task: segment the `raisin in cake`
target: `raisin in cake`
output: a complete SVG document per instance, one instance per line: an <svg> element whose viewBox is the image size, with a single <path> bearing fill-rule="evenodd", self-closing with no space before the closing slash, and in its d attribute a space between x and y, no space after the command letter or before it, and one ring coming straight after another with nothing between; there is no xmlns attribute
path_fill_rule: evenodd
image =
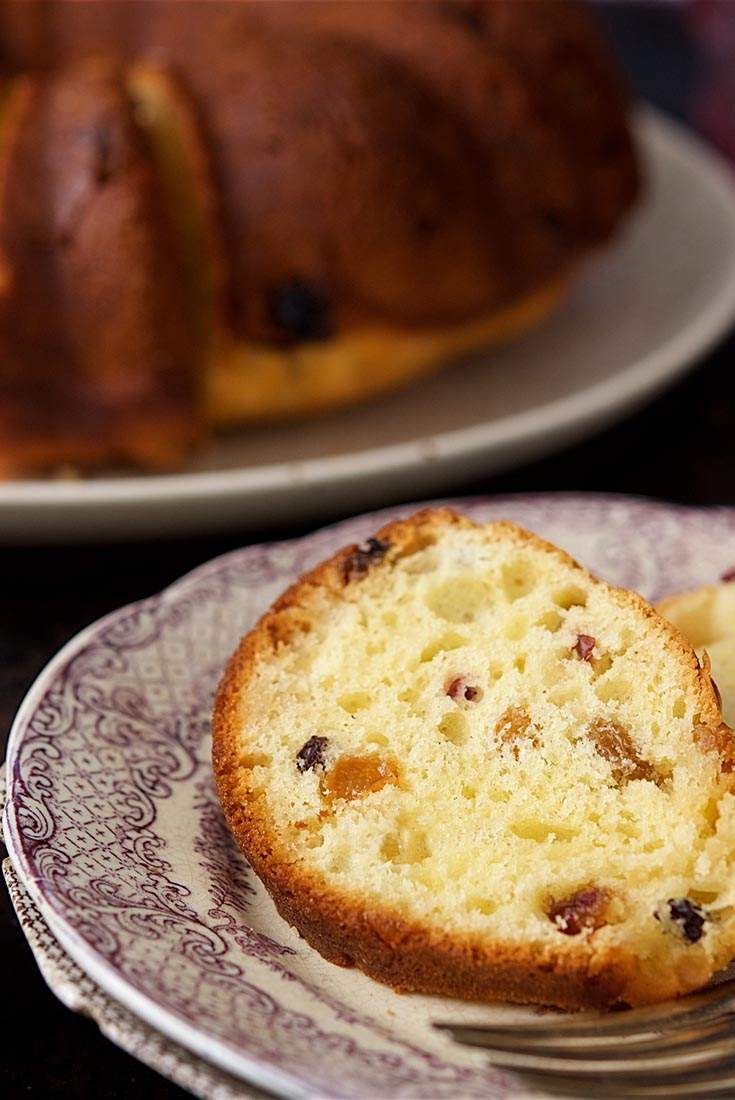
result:
<svg viewBox="0 0 735 1100"><path fill-rule="evenodd" d="M599 582L561 551L507 522L478 526L446 509L390 524L362 547L348 547L296 582L245 637L223 677L214 715L214 768L228 823L282 914L327 960L359 968L399 990L568 1007L650 1002L700 987L735 954L733 853L735 814L730 756L732 742L708 671L682 636L638 596Z"/></svg>

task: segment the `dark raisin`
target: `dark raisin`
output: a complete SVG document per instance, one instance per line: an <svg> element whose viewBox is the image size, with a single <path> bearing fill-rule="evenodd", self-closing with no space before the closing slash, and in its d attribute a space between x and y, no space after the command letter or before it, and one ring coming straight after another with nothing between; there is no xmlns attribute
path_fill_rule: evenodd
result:
<svg viewBox="0 0 735 1100"><path fill-rule="evenodd" d="M568 228L568 224L562 212L551 209L546 209L541 212L541 217L546 228L555 234L560 235Z"/></svg>
<svg viewBox="0 0 735 1100"><path fill-rule="evenodd" d="M703 910L700 906L686 898L668 899L666 903L669 918L688 942L695 943L701 939L704 933L704 925L706 918ZM655 919L661 921L662 919L661 913L657 911L654 915Z"/></svg>
<svg viewBox="0 0 735 1100"><path fill-rule="evenodd" d="M548 918L555 923L559 931L566 935L578 935L585 929L596 930L606 923L606 915L610 899L610 891L592 885L579 890L569 896L558 901L552 901L547 909Z"/></svg>
<svg viewBox="0 0 735 1100"><path fill-rule="evenodd" d="M439 230L441 226L440 218L436 215L425 213L416 216L415 225L416 230L419 236L426 237L434 236Z"/></svg>
<svg viewBox="0 0 735 1100"><path fill-rule="evenodd" d="M314 285L297 278L278 287L271 292L269 300L269 309L271 320L288 338L299 340L317 340L326 338L331 334L332 328L329 317L329 303L325 294Z"/></svg>
<svg viewBox="0 0 735 1100"><path fill-rule="evenodd" d="M366 540L365 546L355 550L344 560L343 569L345 580L349 581L366 574L371 565L381 561L390 548L390 542L371 537Z"/></svg>
<svg viewBox="0 0 735 1100"><path fill-rule="evenodd" d="M601 152L603 157L613 158L627 152L629 145L627 134L621 131L606 135L601 147Z"/></svg>
<svg viewBox="0 0 735 1100"><path fill-rule="evenodd" d="M449 682L445 690L447 695L453 700L457 702L465 701L469 703L477 702L482 696L482 691L479 687L469 684L462 676L453 679Z"/></svg>
<svg viewBox="0 0 735 1100"><path fill-rule="evenodd" d="M328 737L314 735L308 739L297 754L296 759L297 768L302 773L308 770L314 770L318 767L323 768L325 763L324 758L324 751L328 743Z"/></svg>
<svg viewBox="0 0 735 1100"><path fill-rule="evenodd" d="M578 634L576 643L573 648L573 653L581 660L590 662L596 644L596 640L593 636L589 636L585 634Z"/></svg>

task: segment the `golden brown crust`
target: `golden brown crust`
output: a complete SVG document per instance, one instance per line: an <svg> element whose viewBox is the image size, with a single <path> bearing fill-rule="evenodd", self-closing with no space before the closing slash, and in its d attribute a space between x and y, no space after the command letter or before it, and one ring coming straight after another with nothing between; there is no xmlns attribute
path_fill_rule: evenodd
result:
<svg viewBox="0 0 735 1100"><path fill-rule="evenodd" d="M11 89L0 155L0 260L4 274L0 295L0 473L34 473L60 464L89 465L119 461L162 467L177 464L200 433L197 374L200 365L188 321L187 304L180 292L165 207L118 69L114 65L92 62L47 76L18 78Z"/></svg>
<svg viewBox="0 0 735 1100"><path fill-rule="evenodd" d="M218 164L218 185L228 214L227 239L238 281L257 272L240 246L251 241L241 212L250 210L252 144L264 139L262 170L269 171L274 119L294 98L301 122L291 135L302 156L311 157L329 120L313 121L310 101L339 110L342 140L347 122L354 153L370 160L372 143L380 137L384 153L404 157L405 133L394 148L389 121L380 108L386 82L396 85L388 95L388 114L405 112L417 160L404 164L409 173L418 169L422 149L440 161L456 140L469 160L480 165L484 202L474 221L476 231L504 261L501 286L494 289L483 277L488 261L466 247L448 254L466 295L484 289L479 316L565 272L580 254L606 240L634 198L640 184L628 126L625 95L605 44L587 13L574 3L503 0L456 0L369 4L328 0L246 3L217 0L151 0L145 6L71 0L34 5L7 0L0 7L0 32L4 29L10 65L55 65L103 50L131 60L152 52L172 63L194 93ZM464 217L462 202L441 210L438 227L424 221L425 239L415 233L415 201L404 209L390 173L374 179L380 187L381 234L395 254L370 272L370 237L351 243L348 272L336 270L335 309L341 310L343 298L359 309L358 328L376 319L365 290L381 294L380 310L395 322L421 304L416 295L430 294L426 267L443 235L456 233ZM320 209L311 208L309 223L287 214L290 251L297 276L317 278L323 258L313 252L314 229L323 234ZM241 334L258 339L263 325L262 299L268 289L259 278L233 297L233 321ZM286 157L277 186L277 208L298 207L297 185ZM241 50L259 73L245 113L240 107L245 86L237 76ZM332 203L332 220L326 224L329 239L340 244L342 211ZM277 264L279 227L273 223L258 230L274 237L266 264ZM431 320L450 319L452 303L442 299ZM442 117L448 117L457 136L438 141ZM396 240L386 241L394 213L398 216ZM342 72L355 56L355 73ZM270 200L256 191L258 204Z"/></svg>
<svg viewBox="0 0 735 1100"><path fill-rule="evenodd" d="M203 262L211 271L221 330L208 366L208 413L215 425L303 415L358 401L429 372L455 354L521 331L552 307L558 291L589 252L608 240L636 197L639 182L624 96L601 36L575 4L509 0L454 0L404 3L288 2L247 3L157 0L145 3L0 0L0 65L5 72L58 70L103 53L126 65L151 56L173 67L195 106L196 127L182 119L196 185L204 144L214 185L199 188L203 215L216 199L217 239ZM40 468L45 454L86 463L117 457L160 464L180 456L192 432L174 440L174 408L168 406L157 446L144 421L117 446L108 424L80 441L37 424L26 462ZM186 342L172 326L158 322L160 352L179 359L188 380ZM10 360L25 374L24 359L56 359L53 348L36 354L25 332ZM127 333L129 361L138 360L146 322ZM65 326L42 303L51 337L63 344ZM64 391L58 395L81 423L88 410ZM161 250L158 215L140 221ZM128 246L120 262L142 272L142 262ZM154 302L171 281L160 271ZM13 216L26 237L38 229ZM48 131L49 145L64 140Z"/></svg>
<svg viewBox="0 0 735 1100"><path fill-rule="evenodd" d="M493 180L493 198L507 223L511 261L507 277L517 279L517 288L528 288L563 267L570 257L607 238L640 189L640 177L629 130L625 93L605 43L584 7L571 1L544 4L544 0L441 0L437 2L363 5L309 0L288 4L288 18L299 25L343 34L377 49L410 68L449 105L476 140L486 159L488 178ZM284 16L276 4L257 4L258 17L281 24ZM492 117L487 113L488 93L493 97Z"/></svg>
<svg viewBox="0 0 735 1100"><path fill-rule="evenodd" d="M389 909L337 890L317 874L295 867L270 825L264 801L249 787L238 747L241 708L253 667L300 631L309 631L309 606L315 593L326 590L335 598L349 598L347 577L361 548L351 544L305 574L281 596L243 640L227 666L216 697L213 721L213 765L220 799L231 830L283 916L324 957L340 965L353 965L399 990L448 995L469 1000L554 1004L567 1009L666 999L703 984L710 974L643 973L633 952L597 946L593 935L582 944L518 944L489 943L480 935L451 935L403 918ZM382 544L389 544L382 557L386 562L415 550L447 525L475 527L472 521L447 508L425 510L381 528L374 537ZM721 729L721 716L712 679L682 635L638 596L620 588L619 593L661 631L697 675L703 726ZM569 555L510 523L502 522L491 525L495 533L529 543L589 576Z"/></svg>

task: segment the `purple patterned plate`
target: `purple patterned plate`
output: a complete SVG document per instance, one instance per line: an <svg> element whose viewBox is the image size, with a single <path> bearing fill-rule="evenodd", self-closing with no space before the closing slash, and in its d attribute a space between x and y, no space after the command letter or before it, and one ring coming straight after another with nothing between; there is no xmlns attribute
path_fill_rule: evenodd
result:
<svg viewBox="0 0 735 1100"><path fill-rule="evenodd" d="M209 759L209 717L213 690L224 662L242 632L291 579L345 542L360 540L402 508L355 519L295 542L250 547L204 565L157 596L113 613L72 640L38 678L20 709L9 742L5 839L16 870L58 939L79 965L114 998L170 1038L226 1070L281 1095L300 1097L497 1097L529 1094L515 1078L487 1067L483 1054L458 1048L428 1026L431 1018L489 1019L523 1010L470 1006L425 997L396 995L363 975L327 964L286 926L228 835L214 792ZM606 578L636 588L651 598L713 580L735 564L735 510L694 510L623 498L560 495L463 501L459 507L477 519L509 517L557 542Z"/></svg>

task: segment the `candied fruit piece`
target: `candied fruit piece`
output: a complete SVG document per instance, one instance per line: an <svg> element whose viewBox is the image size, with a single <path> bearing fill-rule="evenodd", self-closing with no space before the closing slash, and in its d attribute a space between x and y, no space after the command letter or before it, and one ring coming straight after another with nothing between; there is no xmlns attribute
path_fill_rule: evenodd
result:
<svg viewBox="0 0 735 1100"><path fill-rule="evenodd" d="M320 786L323 796L330 800L339 799L352 800L378 791L388 784L397 784L399 777L398 763L392 758L376 754L369 754L364 756L348 755L340 757L333 766L322 778Z"/></svg>
<svg viewBox="0 0 735 1100"><path fill-rule="evenodd" d="M454 701L460 703L464 702L471 703L478 702L482 697L482 690L479 686L473 685L467 681L465 677L459 676L452 679L447 685L445 691L448 696Z"/></svg>
<svg viewBox="0 0 735 1100"><path fill-rule="evenodd" d="M495 734L502 744L509 746L517 760L519 753L519 744L524 741L530 742L535 747L539 747L538 728L532 723L529 713L524 707L514 706L509 706L498 719L495 726Z"/></svg>
<svg viewBox="0 0 735 1100"><path fill-rule="evenodd" d="M654 913L654 918L661 923L666 930L674 931L690 943L697 943L704 934L704 926L706 919L705 913L701 906L687 898L678 898L659 903Z"/></svg>
<svg viewBox="0 0 735 1100"><path fill-rule="evenodd" d="M641 757L628 731L620 724L611 719L598 718L588 726L587 734L599 755L609 762L615 783L621 785L632 780L647 780L660 785L664 778L652 764Z"/></svg>
<svg viewBox="0 0 735 1100"><path fill-rule="evenodd" d="M303 773L308 770L314 770L317 768L323 768L325 764L324 755L324 751L328 743L328 737L314 735L308 739L296 755L296 762L298 770Z"/></svg>
<svg viewBox="0 0 735 1100"><path fill-rule="evenodd" d="M385 540L369 537L363 547L359 547L347 556L343 564L343 574L346 582L364 576L372 565L382 560L392 544Z"/></svg>
<svg viewBox="0 0 735 1100"><path fill-rule="evenodd" d="M579 935L585 928L593 931L606 924L606 916L611 897L609 889L593 886L586 886L559 900L551 900L546 911L549 918L564 935Z"/></svg>
<svg viewBox="0 0 735 1100"><path fill-rule="evenodd" d="M584 634L578 634L576 643L571 649L578 659L589 662L592 658L593 653L596 643L596 639L592 636Z"/></svg>
<svg viewBox="0 0 735 1100"><path fill-rule="evenodd" d="M716 752L722 760L721 769L723 773L731 773L735 767L735 739L732 731L724 722L716 727L711 727L701 724L696 726L694 730L694 740L706 752Z"/></svg>

